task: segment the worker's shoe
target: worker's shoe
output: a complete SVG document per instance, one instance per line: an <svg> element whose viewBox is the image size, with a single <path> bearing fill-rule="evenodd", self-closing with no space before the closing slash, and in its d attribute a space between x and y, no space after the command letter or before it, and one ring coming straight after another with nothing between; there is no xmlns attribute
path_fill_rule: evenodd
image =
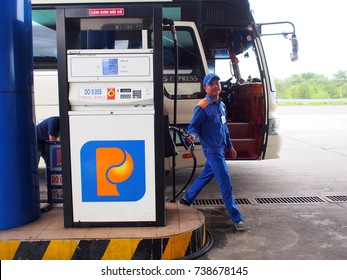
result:
<svg viewBox="0 0 347 280"><path fill-rule="evenodd" d="M245 223L242 221L238 221L240 222L235 222L233 223L235 227L236 230L239 231L245 231L246 229Z"/></svg>
<svg viewBox="0 0 347 280"><path fill-rule="evenodd" d="M179 200L179 204L189 206L191 206L183 197Z"/></svg>

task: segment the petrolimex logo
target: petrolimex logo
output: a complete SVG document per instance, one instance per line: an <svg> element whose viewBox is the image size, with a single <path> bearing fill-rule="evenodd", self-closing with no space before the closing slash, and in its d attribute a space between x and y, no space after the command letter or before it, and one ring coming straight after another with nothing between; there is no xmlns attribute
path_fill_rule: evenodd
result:
<svg viewBox="0 0 347 280"><path fill-rule="evenodd" d="M115 100L115 88L107 88L107 100Z"/></svg>
<svg viewBox="0 0 347 280"><path fill-rule="evenodd" d="M81 154L82 202L120 201L126 202L137 201L143 197L146 191L145 162L145 144L143 140L134 140L130 141L92 141L85 143L81 149Z"/></svg>

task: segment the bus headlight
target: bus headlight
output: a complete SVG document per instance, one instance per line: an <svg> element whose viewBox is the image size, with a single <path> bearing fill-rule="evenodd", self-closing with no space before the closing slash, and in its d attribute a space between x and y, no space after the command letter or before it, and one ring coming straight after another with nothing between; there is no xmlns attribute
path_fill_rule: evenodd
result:
<svg viewBox="0 0 347 280"><path fill-rule="evenodd" d="M280 133L280 123L278 118L272 118L274 119L269 119L269 135L279 135Z"/></svg>

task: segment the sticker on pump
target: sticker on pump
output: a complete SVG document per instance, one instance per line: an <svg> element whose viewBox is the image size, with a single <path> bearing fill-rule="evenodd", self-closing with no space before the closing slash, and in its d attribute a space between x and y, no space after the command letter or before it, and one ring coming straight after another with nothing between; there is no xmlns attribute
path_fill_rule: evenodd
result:
<svg viewBox="0 0 347 280"><path fill-rule="evenodd" d="M107 99L110 100L115 100L115 88L108 88L107 91Z"/></svg>
<svg viewBox="0 0 347 280"><path fill-rule="evenodd" d="M109 96L112 96L112 89L114 93L115 91L115 89L113 88L109 88L105 87L107 88L80 88L79 91L79 100L84 101L94 101L111 100L109 99L114 100L114 94L113 93L113 98L109 98Z"/></svg>

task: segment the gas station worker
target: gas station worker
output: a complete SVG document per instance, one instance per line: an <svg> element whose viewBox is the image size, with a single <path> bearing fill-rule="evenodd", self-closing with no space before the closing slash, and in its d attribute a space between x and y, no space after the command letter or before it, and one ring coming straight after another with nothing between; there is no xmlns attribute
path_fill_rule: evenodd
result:
<svg viewBox="0 0 347 280"><path fill-rule="evenodd" d="M57 141L60 135L60 123L59 118L58 116L54 116L46 119L39 123L36 127L37 144L38 148L38 162L40 158L40 155L44 160L46 164L46 142L47 140L52 141Z"/></svg>
<svg viewBox="0 0 347 280"><path fill-rule="evenodd" d="M180 201L181 204L188 205L192 205L195 199L202 189L215 177L219 186L223 200L228 211L232 222L237 230L242 231L246 229L242 215L238 209L232 192L233 188L228 168L225 159L225 152L229 151L234 159L237 155L231 141L226 121L226 107L219 96L221 91L220 78L215 74L209 74L205 76L202 84L206 94L205 98L199 101L194 110L193 116L190 122L188 129L190 135L187 137L188 142L193 142L198 136L202 146L206 161L203 171L190 187Z"/></svg>

